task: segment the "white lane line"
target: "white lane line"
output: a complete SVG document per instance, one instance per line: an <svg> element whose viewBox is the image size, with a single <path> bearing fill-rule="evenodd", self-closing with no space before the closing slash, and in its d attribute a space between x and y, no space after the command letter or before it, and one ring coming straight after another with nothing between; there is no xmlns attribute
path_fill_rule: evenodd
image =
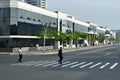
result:
<svg viewBox="0 0 120 80"><path fill-rule="evenodd" d="M52 67L56 67L64 64L70 63L70 61L66 61L68 62L64 62L61 64L57 64L52 66Z"/></svg>
<svg viewBox="0 0 120 80"><path fill-rule="evenodd" d="M116 68L115 67L119 64L117 63L113 63L115 64L111 66L110 69Z"/></svg>
<svg viewBox="0 0 120 80"><path fill-rule="evenodd" d="M88 68L93 68L103 63L101 62L98 63Z"/></svg>
<svg viewBox="0 0 120 80"><path fill-rule="evenodd" d="M108 53L103 56L107 56L113 53Z"/></svg>
<svg viewBox="0 0 120 80"><path fill-rule="evenodd" d="M93 62L91 62L82 66L79 67L82 68L83 68L89 65L93 64Z"/></svg>
<svg viewBox="0 0 120 80"><path fill-rule="evenodd" d="M45 67L50 66L56 64L58 64L58 62L53 62L55 63L49 63L51 64L42 65Z"/></svg>
<svg viewBox="0 0 120 80"><path fill-rule="evenodd" d="M107 63L100 67L100 69L102 69L111 63L109 62L107 62Z"/></svg>
<svg viewBox="0 0 120 80"><path fill-rule="evenodd" d="M67 64L60 67L66 67L77 63L79 62L74 62Z"/></svg>
<svg viewBox="0 0 120 80"><path fill-rule="evenodd" d="M69 67L72 68L73 68L81 65L86 63L87 62L82 62L80 63Z"/></svg>
<svg viewBox="0 0 120 80"><path fill-rule="evenodd" d="M35 66L39 66L44 65L55 62L56 61L49 61L51 62L47 61L39 64L33 65Z"/></svg>

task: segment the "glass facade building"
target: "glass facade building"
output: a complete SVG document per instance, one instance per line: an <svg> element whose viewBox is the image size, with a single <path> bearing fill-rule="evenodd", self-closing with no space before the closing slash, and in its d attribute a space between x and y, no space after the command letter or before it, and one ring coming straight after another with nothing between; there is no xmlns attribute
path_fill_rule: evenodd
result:
<svg viewBox="0 0 120 80"><path fill-rule="evenodd" d="M40 39L36 37L39 36L41 32L42 31L47 28L48 29L57 30L57 18L52 17L38 13L23 9L16 7L3 7L5 8L0 8L0 48L8 48L21 47L19 46L26 47L32 47L36 46L37 43L40 46L44 45L43 44L43 40L40 40ZM52 42L55 40L50 39L52 40L46 40L46 47L47 45L51 45L55 44Z"/></svg>
<svg viewBox="0 0 120 80"><path fill-rule="evenodd" d="M43 8L45 8L46 10L47 6L47 1L45 0L25 0L26 3L37 6Z"/></svg>
<svg viewBox="0 0 120 80"><path fill-rule="evenodd" d="M76 31L86 33L90 31L92 31L96 32L96 30L99 34L105 32L101 30L103 29L97 29L96 26L93 26L86 22L82 22L78 20L77 21L74 17L64 13L58 12L53 12L43 9L39 7L33 6L24 2L16 0L0 0L0 36L0 51L13 51L13 48L20 47L36 47L36 44L40 46L41 48L43 45L44 41L38 37L41 33L43 30L48 29L60 31L69 33L70 34L74 34L75 32ZM60 45L62 44L58 42L57 41L57 45L54 39L46 39L45 45L48 46L56 46L56 44L58 49ZM72 45L75 45L74 40Z"/></svg>
<svg viewBox="0 0 120 80"><path fill-rule="evenodd" d="M74 27L75 31L82 32L88 32L88 27L83 26L85 25L76 24L75 22Z"/></svg>

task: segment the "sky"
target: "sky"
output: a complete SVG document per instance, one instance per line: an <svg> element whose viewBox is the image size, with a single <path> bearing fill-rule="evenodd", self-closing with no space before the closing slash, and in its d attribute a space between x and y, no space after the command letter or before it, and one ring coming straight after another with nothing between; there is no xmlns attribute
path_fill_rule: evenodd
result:
<svg viewBox="0 0 120 80"><path fill-rule="evenodd" d="M52 11L56 11L56 10L61 12L69 14L73 16L78 20L86 22L89 21L96 23L99 26L107 27L113 30L115 30L120 29L120 0L47 0L47 6L48 10Z"/></svg>

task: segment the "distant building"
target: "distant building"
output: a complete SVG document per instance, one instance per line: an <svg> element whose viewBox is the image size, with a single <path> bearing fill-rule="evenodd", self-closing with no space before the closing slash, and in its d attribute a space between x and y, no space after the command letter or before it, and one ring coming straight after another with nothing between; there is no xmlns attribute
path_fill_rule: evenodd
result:
<svg viewBox="0 0 120 80"><path fill-rule="evenodd" d="M27 2L29 4L34 5L39 7L47 9L45 8L47 8L47 4L46 0L25 0L25 2Z"/></svg>
<svg viewBox="0 0 120 80"><path fill-rule="evenodd" d="M111 37L115 38L115 33L114 33L110 31L112 30L101 27L99 27L96 23L90 22L83 22L79 20L77 20L74 16L64 13L57 11L53 12L46 9L45 9L35 6L25 3L24 0L0 0L0 52L6 51L11 52L16 52L19 47L21 47L25 50L23 51L38 50L42 50L43 44L44 42L46 47L47 48L51 49L55 48L59 48L61 45L65 47L65 48L74 47L72 48L76 47L76 43L79 46L85 42L88 46L88 44L91 45L94 43L93 39L100 35L104 36L107 35L107 37L111 38ZM51 30L55 30L63 32L67 32L69 34L75 34L75 32L89 33L88 34L88 39L84 40L85 39L81 38L77 41L76 40L72 40L71 43L69 43L63 44L62 41L57 41L53 38L46 38L46 40L43 40L43 39L39 37L42 31L47 29ZM108 40L107 38L106 40Z"/></svg>
<svg viewBox="0 0 120 80"><path fill-rule="evenodd" d="M20 1L24 2L26 0L17 0Z"/></svg>

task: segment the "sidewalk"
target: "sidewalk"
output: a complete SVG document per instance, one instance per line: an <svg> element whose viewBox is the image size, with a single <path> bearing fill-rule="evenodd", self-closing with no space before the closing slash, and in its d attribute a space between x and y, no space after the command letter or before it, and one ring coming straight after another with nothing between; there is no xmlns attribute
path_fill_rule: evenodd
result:
<svg viewBox="0 0 120 80"><path fill-rule="evenodd" d="M59 49L53 49L49 50L46 50L44 54L43 51L31 51L25 52L22 54L27 55L44 55L53 54L57 54L58 50ZM100 45L98 46L86 46L75 48L64 48L63 51L64 52L76 51L81 50L91 49L96 48L105 47L110 46L112 45ZM18 54L16 53L10 53L8 54L14 55Z"/></svg>
<svg viewBox="0 0 120 80"><path fill-rule="evenodd" d="M24 52L23 55L44 55L53 54L57 54L58 50L59 49L53 49L49 50L46 50L44 54L43 51L32 51ZM100 45L98 46L86 46L75 48L65 48L64 47L63 52L68 52L82 50L90 49L103 47L112 46L110 45ZM8 52L0 52L0 55L18 55L18 53Z"/></svg>

